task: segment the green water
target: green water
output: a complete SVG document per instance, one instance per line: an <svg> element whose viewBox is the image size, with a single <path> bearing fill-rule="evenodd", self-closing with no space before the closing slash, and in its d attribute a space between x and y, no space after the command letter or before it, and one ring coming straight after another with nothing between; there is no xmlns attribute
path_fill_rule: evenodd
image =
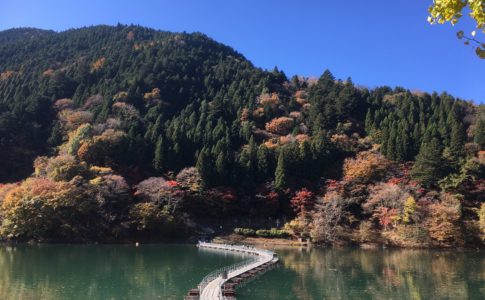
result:
<svg viewBox="0 0 485 300"><path fill-rule="evenodd" d="M207 251L201 251L190 245L142 245L137 248L131 245L47 245L43 246L0 246L0 300L31 299L180 299L206 275L216 268L242 260L241 256L228 255ZM327 249L276 249L282 261L280 266L238 289L238 300L281 299L485 299L485 253L473 251L448 251Z"/></svg>

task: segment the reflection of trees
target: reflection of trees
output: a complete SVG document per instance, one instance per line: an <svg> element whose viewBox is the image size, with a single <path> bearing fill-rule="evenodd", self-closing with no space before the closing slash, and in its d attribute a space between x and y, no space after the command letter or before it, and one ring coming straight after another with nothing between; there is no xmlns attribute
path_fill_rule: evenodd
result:
<svg viewBox="0 0 485 300"><path fill-rule="evenodd" d="M198 252L196 248L191 246L165 246L149 245L138 248L124 245L80 246L51 245L35 247L23 246L16 247L0 246L0 299L16 300L45 299L153 299L181 299L188 289L196 286L200 279L217 267L223 266L241 259L238 257Z"/></svg>
<svg viewBox="0 0 485 300"><path fill-rule="evenodd" d="M238 291L238 299L264 300L283 299L439 299L485 299L485 253L469 251L386 250L334 249L291 249L277 249L282 262L281 267L269 272ZM22 246L16 247L0 246L0 299L22 300L39 299L158 299L179 299L202 278L216 267L227 265L242 258L229 255L225 257L219 253L201 252L190 246L144 246L137 248L130 246L70 246L55 245L35 247Z"/></svg>
<svg viewBox="0 0 485 300"><path fill-rule="evenodd" d="M451 252L416 250L383 250L337 249L312 249L305 253L298 250L282 250L278 251L284 267L298 273L292 285L293 295L297 295L298 299L444 299L483 299L485 295L485 257L484 253L466 252Z"/></svg>

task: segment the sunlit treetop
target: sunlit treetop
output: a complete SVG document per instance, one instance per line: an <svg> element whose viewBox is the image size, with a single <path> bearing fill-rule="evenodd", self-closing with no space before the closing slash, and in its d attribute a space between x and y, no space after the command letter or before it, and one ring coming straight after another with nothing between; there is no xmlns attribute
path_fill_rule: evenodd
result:
<svg viewBox="0 0 485 300"><path fill-rule="evenodd" d="M476 23L476 29L480 32L485 33L485 1L481 0L433 0L433 3L429 10L428 22L432 24L443 24L449 21L453 26L457 23L464 13L468 12L468 14ZM485 44L477 39L476 40L477 30L473 30L468 37L463 31L459 31L456 36L460 39L465 39L465 43L467 46L471 42L476 46L475 51L480 58L485 59Z"/></svg>
<svg viewBox="0 0 485 300"><path fill-rule="evenodd" d="M442 24L446 22L451 22L453 25L457 23L459 19L463 16L463 12L467 7L470 11L468 15L475 20L477 24L477 28L481 29L485 29L485 10L484 12L485 5L484 1L480 0L434 0L432 5L429 9L430 17L429 15L428 21L431 23L437 23Z"/></svg>

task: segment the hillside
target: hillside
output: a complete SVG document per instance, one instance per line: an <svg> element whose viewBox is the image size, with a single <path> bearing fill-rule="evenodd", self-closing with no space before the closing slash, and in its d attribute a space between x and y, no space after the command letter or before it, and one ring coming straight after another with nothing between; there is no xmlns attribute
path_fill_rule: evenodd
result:
<svg viewBox="0 0 485 300"><path fill-rule="evenodd" d="M34 28L12 28L14 29L5 30L0 32L0 43L2 44L15 42L23 40L34 39L42 36L53 35L56 33L50 30L45 30Z"/></svg>
<svg viewBox="0 0 485 300"><path fill-rule="evenodd" d="M58 33L34 29L16 29L0 32L0 183L0 236L5 240L70 241L119 241L136 237L154 240L200 234L200 224L216 228L253 227L236 230L240 235L254 235L253 229L269 229L285 219L284 229L260 231L261 236L310 236L319 243L382 243L399 246L444 246L481 245L485 232L485 109L447 94L413 93L403 88L358 88L350 80L338 80L327 70L317 80L295 77L290 79L280 70L267 71L256 67L238 52L199 33L171 33L135 26L118 25L81 28Z"/></svg>

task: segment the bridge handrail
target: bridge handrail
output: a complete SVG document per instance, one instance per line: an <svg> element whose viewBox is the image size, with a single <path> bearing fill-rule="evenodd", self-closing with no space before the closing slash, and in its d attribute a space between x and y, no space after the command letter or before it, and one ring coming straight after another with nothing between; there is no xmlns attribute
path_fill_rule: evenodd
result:
<svg viewBox="0 0 485 300"><path fill-rule="evenodd" d="M222 250L242 250L255 253L262 254L269 256L273 256L274 252L270 251L271 250L260 249L253 247L241 245L239 245L217 244L218 248ZM203 245L214 248L215 244L211 243L203 242L199 242L198 245Z"/></svg>
<svg viewBox="0 0 485 300"><path fill-rule="evenodd" d="M237 269L242 268L246 266L254 263L259 260L260 260L260 258L252 257L241 262L233 264L234 265L227 266L217 269L205 276L202 280L198 286L201 293L207 285L209 283L215 279L221 276L222 276L223 272L225 272L229 273Z"/></svg>
<svg viewBox="0 0 485 300"><path fill-rule="evenodd" d="M238 246L223 244L217 244L203 242L199 241L197 245L223 250L237 250L246 252L254 255L254 256L241 262L228 266L217 269L205 276L202 281L197 285L201 294L205 288L209 283L222 275L225 270L228 274L237 269L245 267L258 261L263 260L263 256L270 257L274 257L274 252L268 250L260 249L248 246ZM221 299L225 299L227 297L220 297Z"/></svg>

